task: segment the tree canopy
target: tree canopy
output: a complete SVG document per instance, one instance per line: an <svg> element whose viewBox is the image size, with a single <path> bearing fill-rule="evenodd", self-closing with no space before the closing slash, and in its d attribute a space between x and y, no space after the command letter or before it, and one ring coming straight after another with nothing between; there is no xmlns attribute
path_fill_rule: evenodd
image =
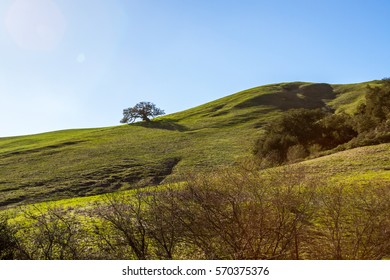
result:
<svg viewBox="0 0 390 280"><path fill-rule="evenodd" d="M119 122L124 123L132 123L138 119L142 119L144 121L150 121L150 118L165 114L164 110L160 109L161 108L156 107L156 105L150 102L139 102L133 107L127 108L123 110L123 117L121 121Z"/></svg>
<svg viewBox="0 0 390 280"><path fill-rule="evenodd" d="M347 142L358 135L352 125L352 120L350 116L345 114L335 114L319 109L302 109L292 109L288 111L280 117L265 127L265 133L258 140L255 146L254 153L261 158L267 158L273 164L281 164L287 161L293 161L307 156L311 153L332 149L339 145Z"/></svg>
<svg viewBox="0 0 390 280"><path fill-rule="evenodd" d="M358 128L360 132L367 131L371 130L378 126L382 123L386 122L390 117L390 78L384 78L380 86L367 86L368 91L365 97L366 101L365 103L361 104L356 115L358 122Z"/></svg>

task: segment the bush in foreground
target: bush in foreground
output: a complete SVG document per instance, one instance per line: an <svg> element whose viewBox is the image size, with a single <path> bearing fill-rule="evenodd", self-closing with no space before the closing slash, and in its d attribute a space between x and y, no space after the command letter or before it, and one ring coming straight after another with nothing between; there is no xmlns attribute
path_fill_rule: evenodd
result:
<svg viewBox="0 0 390 280"><path fill-rule="evenodd" d="M261 173L242 168L224 170L210 174L186 175L182 177L183 183L154 189L143 189L131 194L127 193L109 195L97 204L84 209L38 208L23 212L24 221L22 225L7 226L8 235L2 234L0 240L9 240L11 251L2 249L3 257L24 259L382 259L390 257L390 188L388 184L359 186L346 184L330 185L311 175L310 170L289 166Z"/></svg>

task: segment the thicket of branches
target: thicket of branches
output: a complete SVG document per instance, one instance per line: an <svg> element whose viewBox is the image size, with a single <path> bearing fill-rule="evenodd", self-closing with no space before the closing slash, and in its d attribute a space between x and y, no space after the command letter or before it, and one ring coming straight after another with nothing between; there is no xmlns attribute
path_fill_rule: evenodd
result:
<svg viewBox="0 0 390 280"><path fill-rule="evenodd" d="M0 258L7 259L381 259L390 257L390 190L388 185L367 185L363 187L344 185L327 185L317 178L308 177L306 170L288 168L263 174L242 169L221 171L213 175L188 175L183 178L183 184L152 190L139 190L135 195L123 194L108 195L105 200L91 207L81 210L57 208L23 210L23 225L2 218L0 225Z"/></svg>

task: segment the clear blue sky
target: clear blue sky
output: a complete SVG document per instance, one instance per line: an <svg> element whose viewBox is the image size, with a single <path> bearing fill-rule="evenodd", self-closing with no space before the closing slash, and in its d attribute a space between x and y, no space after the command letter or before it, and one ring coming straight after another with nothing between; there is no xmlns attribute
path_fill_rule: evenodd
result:
<svg viewBox="0 0 390 280"><path fill-rule="evenodd" d="M0 136L21 135L62 129L119 125L123 109L134 105L140 101L152 101L168 113L184 110L253 86L286 81L306 81L336 83L351 83L383 78L390 75L390 2L373 0L361 1L326 0L322 1L239 0L55 0L0 0Z"/></svg>

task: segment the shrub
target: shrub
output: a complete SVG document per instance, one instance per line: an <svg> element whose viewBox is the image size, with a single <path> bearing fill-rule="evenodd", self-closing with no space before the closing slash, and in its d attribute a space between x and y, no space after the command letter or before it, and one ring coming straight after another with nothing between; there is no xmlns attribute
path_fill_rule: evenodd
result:
<svg viewBox="0 0 390 280"><path fill-rule="evenodd" d="M335 114L327 113L319 109L312 110L306 109L293 109L284 114L280 119L265 127L266 131L261 138L257 141L254 152L258 157L263 158L273 165L281 164L288 161L293 161L307 157L311 153L316 153L325 150L333 149L339 145L347 142L356 137L357 133L353 127L353 121L351 117L345 114Z"/></svg>
<svg viewBox="0 0 390 280"><path fill-rule="evenodd" d="M142 189L135 194L123 193L111 195L94 207L76 213L64 208L40 208L23 212L25 222L18 228L10 228L3 218L0 224L0 252L2 258L49 259L385 259L390 257L390 189L388 184L375 185L368 183L363 186L343 184L338 185L328 184L313 175L310 169L290 165L260 172L239 167L216 171L206 174L186 174L182 176L183 183L157 189Z"/></svg>
<svg viewBox="0 0 390 280"><path fill-rule="evenodd" d="M0 260L10 260L14 258L15 256L16 245L15 232L8 222L8 218L4 215L1 215L0 218Z"/></svg>
<svg viewBox="0 0 390 280"><path fill-rule="evenodd" d="M389 119L390 115L390 79L384 78L380 86L373 87L369 86L367 88L368 91L365 97L365 103L360 105L356 114L356 120L357 118L356 126L359 132L368 131L374 129L382 123Z"/></svg>
<svg viewBox="0 0 390 280"><path fill-rule="evenodd" d="M374 185L358 186L339 185L321 189L319 195L319 206L315 221L316 226L313 229L310 258L315 259L353 259L357 260L370 259L381 259L389 257L390 249L390 220L388 215L390 208L390 192L389 187L385 185L379 186Z"/></svg>
<svg viewBox="0 0 390 280"><path fill-rule="evenodd" d="M289 162L293 162L299 160L300 160L308 156L309 154L308 150L302 145L301 144L297 144L288 148L287 155L287 159Z"/></svg>

